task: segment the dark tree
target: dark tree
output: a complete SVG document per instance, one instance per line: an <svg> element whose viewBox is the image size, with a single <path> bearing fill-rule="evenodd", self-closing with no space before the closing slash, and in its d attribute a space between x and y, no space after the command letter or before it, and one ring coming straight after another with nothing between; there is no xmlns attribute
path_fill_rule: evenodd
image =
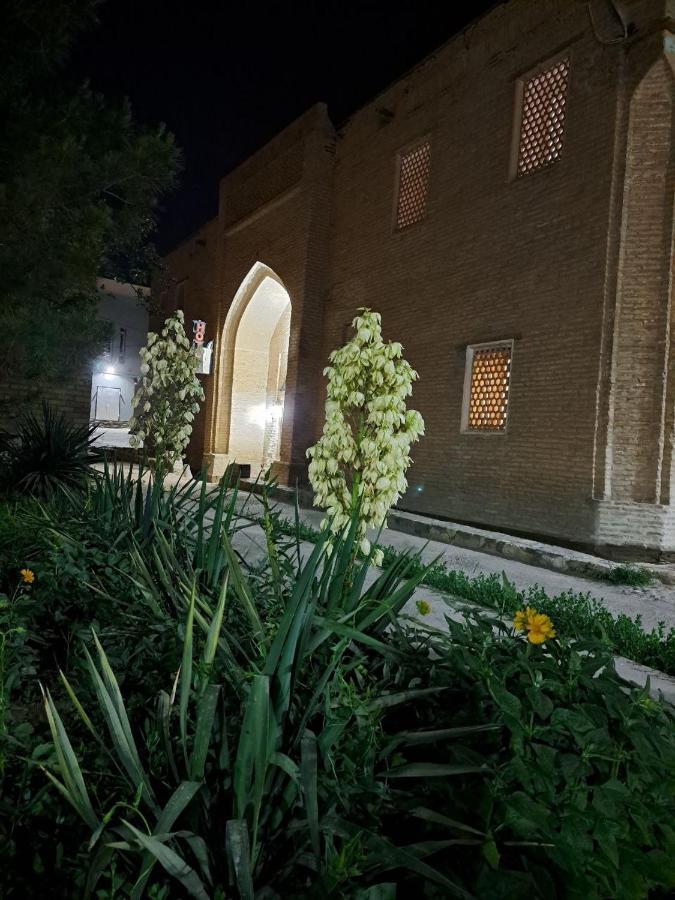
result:
<svg viewBox="0 0 675 900"><path fill-rule="evenodd" d="M100 275L142 284L148 283L155 256L152 241L159 198L173 186L180 159L172 137L163 127L145 128L135 123L128 104L112 105L85 85L68 85L61 69L74 39L97 19L95 0L4 0L0 36L0 372L19 379L50 380L69 376L100 351L104 326L97 320L96 277Z"/></svg>

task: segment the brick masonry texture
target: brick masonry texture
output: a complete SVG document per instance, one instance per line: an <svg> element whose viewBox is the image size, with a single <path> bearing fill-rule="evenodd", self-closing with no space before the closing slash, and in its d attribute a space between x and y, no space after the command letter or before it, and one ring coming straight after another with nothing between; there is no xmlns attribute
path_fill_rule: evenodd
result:
<svg viewBox="0 0 675 900"><path fill-rule="evenodd" d="M420 374L413 401L425 418L428 433L416 448L402 509L598 547L620 546L654 555L675 552L675 518L671 512L674 390L670 327L673 257L673 10L667 0L627 0L621 4L628 36L610 44L617 23L600 2L591 23L588 4L579 0L515 0L499 5L362 108L336 134L323 105L317 105L221 181L219 215L165 258L174 279L184 281L186 318L204 318L216 343L213 374L204 378L208 398L189 451L192 464L208 463L214 478L228 459L233 329L225 329L227 313L248 273L262 262L286 287L292 304L286 395L278 475L291 483L305 473L304 452L319 434L323 413L323 365L361 305L381 311L386 338L402 340L407 357ZM565 55L570 64L562 152L554 163L523 177L513 178L520 84L538 67ZM514 340L507 428L505 433L464 433L460 431L467 345ZM398 232L395 228L398 155L426 139L431 147L425 219Z"/></svg>
<svg viewBox="0 0 675 900"><path fill-rule="evenodd" d="M57 411L64 413L70 423L78 425L87 425L89 421L91 397L91 372L87 370L78 375L57 383L37 384L20 379L3 376L0 385L0 430L16 433L18 423L23 414L32 413L40 416L43 399L50 403Z"/></svg>

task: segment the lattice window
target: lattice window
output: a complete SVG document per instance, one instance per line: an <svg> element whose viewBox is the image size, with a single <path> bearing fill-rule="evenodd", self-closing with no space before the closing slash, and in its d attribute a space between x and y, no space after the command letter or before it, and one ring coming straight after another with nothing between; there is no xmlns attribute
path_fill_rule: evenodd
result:
<svg viewBox="0 0 675 900"><path fill-rule="evenodd" d="M567 90L570 66L569 58L565 58L528 78L522 85L522 106L517 164L517 176L521 177L551 164L559 158L562 152Z"/></svg>
<svg viewBox="0 0 675 900"><path fill-rule="evenodd" d="M506 427L509 397L512 351L512 341L473 346L467 349L467 370L462 427L466 431L495 432L504 432Z"/></svg>
<svg viewBox="0 0 675 900"><path fill-rule="evenodd" d="M398 187L398 193L396 215L396 230L402 230L414 224L424 218L426 210L430 160L430 141L425 141L409 151L401 154L399 160Z"/></svg>

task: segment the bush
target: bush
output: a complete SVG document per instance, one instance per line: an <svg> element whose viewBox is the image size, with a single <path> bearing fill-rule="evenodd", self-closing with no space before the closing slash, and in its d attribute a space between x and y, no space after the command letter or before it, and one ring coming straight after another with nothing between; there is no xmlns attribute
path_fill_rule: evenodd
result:
<svg viewBox="0 0 675 900"><path fill-rule="evenodd" d="M462 871L473 870L467 888L482 898L520 897L631 898L654 896L653 890L675 888L673 809L675 802L675 716L670 705L653 700L648 692L623 682L615 673L610 655L597 641L570 641L565 635L542 646L530 645L503 623L502 617L474 613L461 622L448 621L447 634L418 627L393 639L394 646L406 654L400 665L406 679L446 688L446 692L417 702L408 722L410 730L433 728L440 714L453 720L458 729L480 716L502 727L482 736L475 760L480 760L491 777L469 784L456 781L428 788L434 809L452 809L452 817L475 829L473 858L462 861ZM466 829L431 815L417 816L426 826L414 832L415 841L432 843L470 834ZM444 747L437 745L431 755L425 746L425 762L445 761ZM414 748L404 761L420 767L421 755ZM394 830L401 810L391 809L390 829Z"/></svg>
<svg viewBox="0 0 675 900"><path fill-rule="evenodd" d="M39 498L48 498L59 492L70 492L83 489L93 462L98 461L100 457L93 448L95 426L77 426L69 424L63 413L57 414L47 402L43 401L41 418L29 413L20 419L18 435L3 434L0 440L0 481L5 491L13 491Z"/></svg>
<svg viewBox="0 0 675 900"><path fill-rule="evenodd" d="M0 840L5 895L153 897L355 898L462 897L630 898L667 896L674 886L675 730L672 709L617 678L606 643L568 631L566 620L551 613L558 636L535 646L504 622L512 608L503 600L509 586L485 585L495 609L477 610L439 632L397 615L415 586L435 575L410 553L386 559L381 574L356 557L356 527L328 547L326 532L303 559L300 523L282 528L264 496L259 559L239 556L244 499L224 486L212 494L199 482L166 491L112 467L83 492L42 504L14 504L6 515L33 557L34 584L20 587L2 629L21 624L5 671L16 671L7 708L7 764L0 808ZM43 716L37 707L37 676L49 689ZM18 570L4 584L16 589ZM60 785L47 791L49 776Z"/></svg>

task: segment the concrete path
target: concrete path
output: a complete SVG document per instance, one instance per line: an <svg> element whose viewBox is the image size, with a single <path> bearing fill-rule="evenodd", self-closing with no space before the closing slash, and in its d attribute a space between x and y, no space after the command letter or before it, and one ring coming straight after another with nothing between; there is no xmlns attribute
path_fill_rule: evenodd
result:
<svg viewBox="0 0 675 900"><path fill-rule="evenodd" d="M104 448L130 448L129 437L129 428L125 426L101 426L96 429L94 443L97 447Z"/></svg>
<svg viewBox="0 0 675 900"><path fill-rule="evenodd" d="M675 627L675 587L659 583L646 587L633 587L611 584L592 579L556 572L536 566L442 543L387 529L379 537L379 543L401 550L411 548L420 552L425 563L438 558L450 569L459 570L470 576L502 574L522 592L537 585L552 597L568 592L589 594L598 600L615 615L623 613L633 618L640 614L644 629L648 631L654 628L662 621L669 627ZM301 521L318 528L323 516L319 510L300 509ZM275 500L275 506L282 515L293 520L295 511L291 504ZM373 532L371 538L377 538Z"/></svg>

